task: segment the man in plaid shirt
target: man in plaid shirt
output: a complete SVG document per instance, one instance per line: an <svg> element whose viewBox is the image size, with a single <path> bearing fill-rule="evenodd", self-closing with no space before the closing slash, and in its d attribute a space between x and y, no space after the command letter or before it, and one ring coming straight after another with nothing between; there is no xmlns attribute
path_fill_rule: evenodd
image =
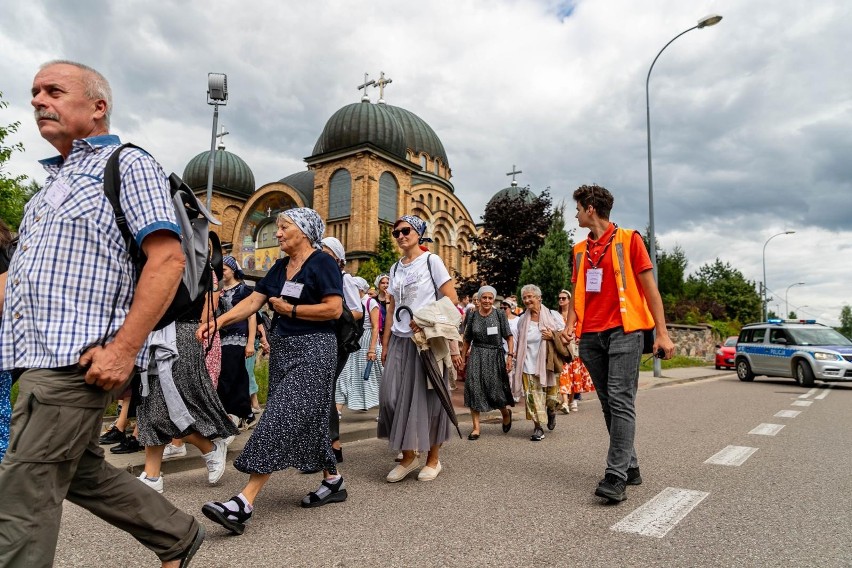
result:
<svg viewBox="0 0 852 568"><path fill-rule="evenodd" d="M135 148L123 151L119 164L122 207L135 240L148 259L141 274L137 275L102 187L106 162L121 141L108 133L112 104L110 86L100 73L84 65L66 61L54 61L43 65L33 81L31 101L40 133L61 155L41 162L49 174L43 189L28 203L20 229L20 244L9 268L0 332L0 369L20 372L20 391L13 414L9 449L0 469L0 566L41 567L53 564L63 500L67 499L128 532L159 556L163 566L186 566L204 538L203 526L128 473L106 464L98 441L104 408L129 380L136 367L146 368L148 361L147 336L168 307L179 283L185 262L165 174L154 159Z"/></svg>

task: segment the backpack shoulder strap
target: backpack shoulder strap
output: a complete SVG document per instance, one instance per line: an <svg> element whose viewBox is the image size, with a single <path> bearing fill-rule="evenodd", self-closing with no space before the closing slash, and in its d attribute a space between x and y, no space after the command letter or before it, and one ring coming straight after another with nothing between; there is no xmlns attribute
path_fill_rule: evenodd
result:
<svg viewBox="0 0 852 568"><path fill-rule="evenodd" d="M133 148L142 149L130 143L125 143L118 147L111 155L106 164L103 177L103 185L104 193L111 205L114 211L117 225L132 255L138 247L130 232L125 215L120 203L121 177L119 165L120 154L126 148Z"/></svg>

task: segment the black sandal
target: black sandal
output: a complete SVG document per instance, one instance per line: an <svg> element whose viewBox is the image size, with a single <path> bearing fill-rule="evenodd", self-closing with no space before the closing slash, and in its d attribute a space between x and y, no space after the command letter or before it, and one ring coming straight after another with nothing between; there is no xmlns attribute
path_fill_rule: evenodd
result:
<svg viewBox="0 0 852 568"><path fill-rule="evenodd" d="M335 483L331 483L324 479L317 491L308 493L301 501L302 508L309 508L318 507L328 503L342 502L346 500L348 495L342 477Z"/></svg>
<svg viewBox="0 0 852 568"><path fill-rule="evenodd" d="M509 420L508 424L504 423L502 425L502 429L504 433L508 433L511 430L513 418L512 419L512 414L513 413L509 412Z"/></svg>
<svg viewBox="0 0 852 568"><path fill-rule="evenodd" d="M205 503L202 507L202 513L209 519L238 535L243 535L245 528L245 524L250 520L252 513L246 511L242 501L237 495L230 500L234 502L238 505L238 511L232 511L220 502L211 502Z"/></svg>
<svg viewBox="0 0 852 568"><path fill-rule="evenodd" d="M480 438L480 434L471 432L468 436L468 440L474 441L479 439Z"/></svg>

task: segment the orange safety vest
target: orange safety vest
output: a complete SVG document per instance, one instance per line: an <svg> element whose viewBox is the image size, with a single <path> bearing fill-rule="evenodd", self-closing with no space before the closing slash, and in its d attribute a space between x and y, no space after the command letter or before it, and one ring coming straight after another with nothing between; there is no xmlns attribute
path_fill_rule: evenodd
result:
<svg viewBox="0 0 852 568"><path fill-rule="evenodd" d="M630 254L630 248L634 230L615 228L616 233L610 248L620 305L620 314L623 328L625 333L641 330L653 329L655 325L653 317L648 307L641 287L634 276ZM584 241L575 245L573 250L577 272L577 279L574 290L574 307L577 318L577 337L581 335L585 309L585 287L586 243Z"/></svg>

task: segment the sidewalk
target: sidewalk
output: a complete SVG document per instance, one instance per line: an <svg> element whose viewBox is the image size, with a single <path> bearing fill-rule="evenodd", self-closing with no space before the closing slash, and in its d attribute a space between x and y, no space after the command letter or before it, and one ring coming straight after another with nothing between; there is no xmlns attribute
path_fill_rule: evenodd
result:
<svg viewBox="0 0 852 568"><path fill-rule="evenodd" d="M662 377L655 378L652 371L640 372L639 383L639 390L655 388L732 375L734 371L726 370L716 370L712 367L688 367L662 371ZM345 409L340 424L341 438L342 444L376 437L376 419L378 415L378 407L365 411L356 411ZM187 455L162 462L162 471L165 474L173 473L205 467L199 451L194 446L187 444ZM121 455L110 454L108 447L104 447L107 461L116 467L125 468L134 475L138 475L144 470L144 452ZM463 383L459 383L457 389L452 392L454 407L459 418L470 415L468 409L464 407ZM251 433L250 429L237 436L229 448L228 457L231 462L240 452ZM482 421L499 420L501 414L497 411L482 414ZM582 404L597 403L592 393L583 398ZM516 405L513 410L517 419L519 413L523 413L523 405Z"/></svg>

